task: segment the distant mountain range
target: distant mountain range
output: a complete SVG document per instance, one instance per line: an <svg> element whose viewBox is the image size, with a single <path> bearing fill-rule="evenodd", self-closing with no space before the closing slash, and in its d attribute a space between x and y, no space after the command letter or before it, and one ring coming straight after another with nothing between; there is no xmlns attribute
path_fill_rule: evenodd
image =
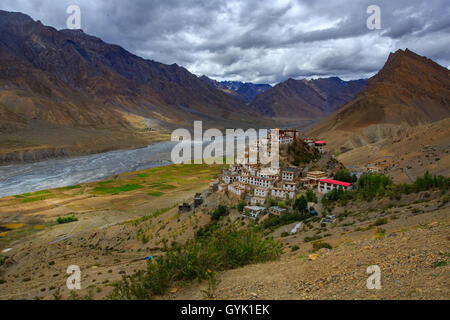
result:
<svg viewBox="0 0 450 320"><path fill-rule="evenodd" d="M20 13L0 11L0 156L4 150L18 150L56 145L54 141L74 135L73 139L67 143L86 149L76 134L82 134L86 141L101 146L108 140L113 149L118 138L125 137L123 145L128 145L129 140L142 138L136 132L138 123L148 122L161 128L188 127L196 120L202 120L210 126L223 127L266 126L305 119L322 120L310 133L351 148L378 139L386 133L378 125L397 125L416 126L449 117L449 71L430 60L419 56L408 50L391 54L383 69L369 80L344 81L336 77L307 80L289 79L274 86L230 81L219 82L204 76L198 77L176 64L168 65L141 58L116 45L109 44L80 30L57 30ZM95 141L90 138L93 129L98 137ZM66 128L72 130L68 136Z"/></svg>
<svg viewBox="0 0 450 320"><path fill-rule="evenodd" d="M246 103L250 105L250 108L263 116L273 118L288 118L295 117L312 119L316 119L329 114L354 98L366 84L366 80L344 81L337 77L325 78L321 78L310 80L299 80L289 79L280 83L273 87L268 84L260 84L246 83L235 81L218 81L211 79L206 76L202 76L201 79L213 87L236 97Z"/></svg>
<svg viewBox="0 0 450 320"><path fill-rule="evenodd" d="M366 84L366 80L344 81L337 77L322 78L311 80L299 80L289 79L258 95L250 106L255 111L266 116L281 118L288 118L294 116L317 119L334 111L354 98Z"/></svg>
<svg viewBox="0 0 450 320"><path fill-rule="evenodd" d="M238 98L242 100L243 102L248 103L252 102L256 97L258 95L272 88L271 84L259 84L247 83L236 81L223 81L219 82L210 78L203 76L199 78L201 79L210 85L217 89L221 90Z"/></svg>

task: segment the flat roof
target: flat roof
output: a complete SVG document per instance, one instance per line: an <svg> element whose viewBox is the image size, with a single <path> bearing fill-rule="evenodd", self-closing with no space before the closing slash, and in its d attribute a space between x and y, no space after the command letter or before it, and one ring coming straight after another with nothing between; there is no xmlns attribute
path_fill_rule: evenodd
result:
<svg viewBox="0 0 450 320"><path fill-rule="evenodd" d="M288 210L286 208L282 208L277 206L273 206L269 208L272 209L279 211Z"/></svg>
<svg viewBox="0 0 450 320"><path fill-rule="evenodd" d="M265 207L257 206L245 206L244 209L247 209L256 211L260 210L264 210L266 209Z"/></svg>

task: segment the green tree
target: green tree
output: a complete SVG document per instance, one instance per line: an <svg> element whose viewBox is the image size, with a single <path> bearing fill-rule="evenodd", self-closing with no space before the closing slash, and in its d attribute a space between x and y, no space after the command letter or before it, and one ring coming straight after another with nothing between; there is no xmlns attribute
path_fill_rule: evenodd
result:
<svg viewBox="0 0 450 320"><path fill-rule="evenodd" d="M240 201L238 205L238 208L239 212L243 212L244 208L246 205L245 201Z"/></svg>
<svg viewBox="0 0 450 320"><path fill-rule="evenodd" d="M334 179L341 181L352 183L356 182L357 180L357 178L355 174L352 175L348 170L340 170L334 174Z"/></svg>
<svg viewBox="0 0 450 320"><path fill-rule="evenodd" d="M304 195L301 196L295 200L293 208L297 211L302 213L306 213L308 210L308 202Z"/></svg>
<svg viewBox="0 0 450 320"><path fill-rule="evenodd" d="M223 216L228 215L229 211L227 206L222 205L218 205L218 207L217 208L213 210L212 215L212 219L214 220L218 220Z"/></svg>
<svg viewBox="0 0 450 320"><path fill-rule="evenodd" d="M312 202L317 203L318 201L317 197L314 191L310 189L311 190L308 190L306 194L306 198L308 202Z"/></svg>

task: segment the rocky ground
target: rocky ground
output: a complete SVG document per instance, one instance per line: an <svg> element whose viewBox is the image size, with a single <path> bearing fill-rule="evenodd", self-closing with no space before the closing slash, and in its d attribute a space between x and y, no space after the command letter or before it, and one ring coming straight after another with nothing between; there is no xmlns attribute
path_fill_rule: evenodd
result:
<svg viewBox="0 0 450 320"><path fill-rule="evenodd" d="M390 129L399 132L392 133L375 143L369 144L365 144L350 151L338 155L337 159L341 161L346 167L356 170L361 170L366 166L375 166L379 168L381 172L389 175L393 177L394 181L404 183L410 183L418 177L421 177L427 171L435 175L446 175L450 169L450 119L443 120L412 128Z"/></svg>
<svg viewBox="0 0 450 320"><path fill-rule="evenodd" d="M368 202L350 202L344 207L335 207L332 212L337 218L333 224L322 225L319 218L308 221L296 235L287 234L296 223L280 227L270 234L283 244L284 253L278 261L251 265L217 274L219 282L216 287L208 287L208 283L176 283L169 294L157 299L204 299L213 297L217 299L446 299L450 297L449 269L448 262L450 207L448 194L434 191L404 196L399 200L381 199ZM21 198L4 198L3 211L13 205L24 208L33 205L33 210L18 216L41 219L42 225L33 225L33 232L17 224L17 230L9 231L7 238L0 239L0 255L4 259L0 271L0 299L106 299L112 291L111 283L146 267L146 257L161 255L163 244L182 243L192 238L197 229L211 222L208 212L219 204L231 206L229 221L240 219L246 224L250 222L231 207L237 203L237 199L222 194L211 194L202 208L180 214L174 204L205 188L208 180L203 181L191 180L189 167L176 174L174 168L166 168L158 173L165 184L155 186L155 176L122 175L119 179L125 179L123 183L140 182L145 188L118 195L91 195L93 184L87 184L73 190L51 190L52 197L41 201L42 210L37 210L38 202L21 202ZM82 273L82 290L71 293L66 286L68 265L78 265ZM378 265L381 270L381 290L366 289L367 269L371 265ZM61 225L54 223L56 217L68 214L73 211L79 221ZM159 197L148 196L147 184L168 193ZM72 192L76 202L58 206L44 207L50 203L56 204L60 201L67 201ZM313 250L313 244L318 242L330 244L331 249ZM178 188L167 190L168 172L173 174L171 184ZM6 214L11 228L15 216L12 211ZM89 195L88 199L76 198ZM205 291L212 294L206 298ZM212 172L204 172L205 177ZM181 174L183 179L176 178Z"/></svg>
<svg viewBox="0 0 450 320"><path fill-rule="evenodd" d="M386 233L378 236L374 230L362 234L354 233L338 234L330 236L328 242L334 246L331 250L323 248L312 254L311 244L298 242L299 249L293 252L289 250L279 261L249 266L220 274L219 278L220 282L215 291L215 298L220 299L286 299L290 300L305 299L450 299L450 269L448 265L449 247L449 225L450 211L447 207L440 210L411 217L400 223L389 223L385 225ZM200 299L205 298L202 290L208 290L206 283L183 289L169 297L175 299ZM366 272L369 265L378 265L381 270L381 290L368 290L366 284L368 276Z"/></svg>

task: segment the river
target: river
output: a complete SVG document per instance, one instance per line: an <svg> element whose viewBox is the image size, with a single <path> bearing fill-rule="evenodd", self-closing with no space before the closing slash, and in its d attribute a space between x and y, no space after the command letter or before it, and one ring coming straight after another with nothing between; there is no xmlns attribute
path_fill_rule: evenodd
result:
<svg viewBox="0 0 450 320"><path fill-rule="evenodd" d="M103 180L115 174L137 171L171 164L171 152L174 146L180 142L165 141L148 146L144 148L129 150L121 150L63 159L57 159L25 164L17 164L5 166L0 166L0 197L15 195L49 189L70 186L88 182ZM246 136L238 136L237 138L233 136L235 140L242 140ZM203 142L204 147L210 143L210 141ZM193 142L202 144L201 140ZM183 144L192 142L184 141ZM252 136L251 141L256 138Z"/></svg>
<svg viewBox="0 0 450 320"><path fill-rule="evenodd" d="M34 163L24 164L17 164L5 166L0 166L0 197L14 195L48 189L75 185L81 183L96 181L105 179L114 174L129 172L171 164L170 157L171 151L176 142L167 141L154 144L143 148L131 150L122 150L84 156L62 159L48 160Z"/></svg>

